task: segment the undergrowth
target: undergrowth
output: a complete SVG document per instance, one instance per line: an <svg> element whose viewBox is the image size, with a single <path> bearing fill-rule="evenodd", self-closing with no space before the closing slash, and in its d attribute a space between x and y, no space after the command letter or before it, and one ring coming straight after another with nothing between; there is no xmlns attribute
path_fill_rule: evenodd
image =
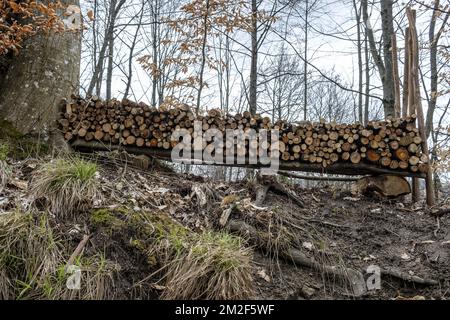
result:
<svg viewBox="0 0 450 320"><path fill-rule="evenodd" d="M12 173L11 167L9 165L6 161L7 160L8 152L9 150L8 145L0 143L0 193L6 185Z"/></svg>
<svg viewBox="0 0 450 320"><path fill-rule="evenodd" d="M68 289L67 284L71 273L67 265L67 261L71 253L70 247L64 238L64 233L54 227L48 214L41 213L37 215L19 211L14 211L0 214L0 299L110 299L115 297L114 282L114 276L118 270L115 264L105 259L104 255L98 254L78 259L73 263L81 270L82 277L79 290Z"/></svg>
<svg viewBox="0 0 450 320"><path fill-rule="evenodd" d="M253 293L251 258L251 250L242 246L241 239L226 233L208 231L196 236L191 245L177 261L173 263L167 274L166 290L163 293L162 298L167 299L245 299L251 297Z"/></svg>
<svg viewBox="0 0 450 320"><path fill-rule="evenodd" d="M159 272L155 272L156 276L165 283L161 298L166 299L245 299L253 296L252 267L252 251L246 247L240 238L221 232L206 231L201 233L196 233L184 227L164 213L140 212L134 212L123 207L112 209L97 209L91 215L90 221L100 227L102 231L110 236L115 233L119 235L127 234L131 239L129 244L145 256L145 260L148 265Z"/></svg>
<svg viewBox="0 0 450 320"><path fill-rule="evenodd" d="M52 213L60 217L74 217L75 213L83 211L87 209L91 206L94 199L100 197L99 188L99 184L96 175L98 168L96 164L76 157L60 158L43 164L34 174L32 179L31 194L35 202L41 199L45 199Z"/></svg>

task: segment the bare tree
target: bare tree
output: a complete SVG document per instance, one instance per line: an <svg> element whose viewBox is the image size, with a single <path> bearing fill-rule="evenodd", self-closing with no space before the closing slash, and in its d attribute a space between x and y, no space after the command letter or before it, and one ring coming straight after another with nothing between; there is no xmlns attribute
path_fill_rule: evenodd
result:
<svg viewBox="0 0 450 320"><path fill-rule="evenodd" d="M395 91L393 77L393 64L391 51L391 37L394 32L393 25L393 17L392 12L393 0L381 0L381 13L382 46L383 50L382 56L379 52L377 48L373 30L369 19L368 10L368 0L361 0L362 5L363 19L365 24L365 28L367 35L371 54L377 67L381 80L383 88L383 102L385 117L395 117Z"/></svg>

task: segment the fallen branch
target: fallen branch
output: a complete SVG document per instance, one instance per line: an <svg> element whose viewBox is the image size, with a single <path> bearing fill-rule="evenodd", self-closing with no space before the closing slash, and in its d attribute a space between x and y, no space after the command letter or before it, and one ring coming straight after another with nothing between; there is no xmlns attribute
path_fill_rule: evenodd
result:
<svg viewBox="0 0 450 320"><path fill-rule="evenodd" d="M381 272L382 275L387 275L404 280L404 281L411 282L424 285L428 285L433 286L438 284L438 281L430 279L424 278L422 278L418 276L410 275L408 274L392 268L387 268L389 269L382 269Z"/></svg>
<svg viewBox="0 0 450 320"><path fill-rule="evenodd" d="M272 191L279 194L286 196L290 199L300 207L303 208L304 204L301 198L297 196L294 192L290 190L280 183L272 176L258 176L257 180L258 184L255 187L256 198L255 201L255 205L259 207L263 205L265 199L268 191Z"/></svg>
<svg viewBox="0 0 450 320"><path fill-rule="evenodd" d="M77 257L79 256L86 245L90 237L89 235L83 235L83 238L78 245L70 257L67 263L67 267L71 266L74 262Z"/></svg>
<svg viewBox="0 0 450 320"><path fill-rule="evenodd" d="M363 275L362 273L354 269L348 268L339 268L322 264L307 256L299 250L294 248L290 248L283 252L278 253L281 258L296 265L307 267L315 270L335 277L350 285L352 293L355 297L360 297L366 293L366 286ZM229 220L229 229L233 232L248 236L252 239L256 239L258 232L254 227L242 221L234 220Z"/></svg>

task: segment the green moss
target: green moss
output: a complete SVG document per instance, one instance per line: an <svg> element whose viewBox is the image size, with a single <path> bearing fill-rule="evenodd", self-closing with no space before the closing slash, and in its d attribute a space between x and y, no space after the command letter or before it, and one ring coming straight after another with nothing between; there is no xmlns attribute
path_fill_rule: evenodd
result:
<svg viewBox="0 0 450 320"><path fill-rule="evenodd" d="M0 118L0 144L8 146L8 155L14 158L21 159L25 158L31 155L45 155L49 153L50 149L49 145L38 141L38 140L28 135L24 135L17 130L15 128L11 123L5 120Z"/></svg>
<svg viewBox="0 0 450 320"><path fill-rule="evenodd" d="M6 160L7 157L9 152L9 146L6 144L4 144L0 143L0 161L2 161Z"/></svg>
<svg viewBox="0 0 450 320"><path fill-rule="evenodd" d="M11 123L5 120L0 118L0 139L7 139L5 138L14 139L19 139L23 137L23 135L18 131L15 128Z"/></svg>
<svg viewBox="0 0 450 320"><path fill-rule="evenodd" d="M107 227L110 231L118 230L124 227L125 225L124 221L118 218L114 215L113 211L110 210L105 208L101 208L103 209L99 209L92 212L90 218L91 223L95 225L96 226Z"/></svg>

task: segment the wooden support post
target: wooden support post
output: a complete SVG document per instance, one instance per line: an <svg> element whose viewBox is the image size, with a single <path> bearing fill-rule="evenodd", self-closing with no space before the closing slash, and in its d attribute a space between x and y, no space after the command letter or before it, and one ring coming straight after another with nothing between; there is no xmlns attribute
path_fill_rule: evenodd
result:
<svg viewBox="0 0 450 320"><path fill-rule="evenodd" d="M391 35L392 50L393 72L394 87L395 95L395 104L394 102L395 110L395 117L400 117L401 115L400 89L400 83L398 67L397 45L397 42L395 33Z"/></svg>
<svg viewBox="0 0 450 320"><path fill-rule="evenodd" d="M407 13L409 24L411 41L412 45L410 49L412 49L414 59L412 59L413 66L412 70L416 71L415 72L414 86L415 106L416 110L419 133L421 137L422 141L422 153L429 158L429 153L427 141L425 124L420 94L420 90L418 72L418 41L417 32L415 26L415 11L407 7ZM432 170L429 164L426 173L426 200L428 206L433 206L435 202L434 193L434 188Z"/></svg>
<svg viewBox="0 0 450 320"><path fill-rule="evenodd" d="M405 55L404 60L405 58L404 68L403 89L402 113L402 117L406 117L408 114L408 108L409 102L408 100L409 96L408 91L409 93L409 74L410 74L409 70L410 66L409 61L409 54L410 56L409 49L409 30L408 26L405 30Z"/></svg>
<svg viewBox="0 0 450 320"><path fill-rule="evenodd" d="M415 93L416 77L418 80L418 70L414 68L416 66L415 62L417 58L416 54L413 48L413 40L411 24L411 20L409 23L408 34L405 39L405 46L408 57L404 59L408 61L408 70L407 79L408 89L403 93L408 95L408 105L407 109L410 115L411 115L416 113L416 97ZM419 180L413 177L412 182L412 202L415 203L420 200L420 187ZM415 24L415 15L413 18Z"/></svg>

